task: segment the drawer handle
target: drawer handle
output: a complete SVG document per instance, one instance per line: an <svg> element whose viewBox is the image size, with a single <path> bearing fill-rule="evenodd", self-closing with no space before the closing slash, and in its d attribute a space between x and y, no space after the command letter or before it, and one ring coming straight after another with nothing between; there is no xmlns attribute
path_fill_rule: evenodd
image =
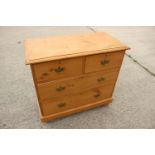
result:
<svg viewBox="0 0 155 155"><path fill-rule="evenodd" d="M100 61L101 65L105 65L109 63L110 61L105 59L101 61L101 63Z"/></svg>
<svg viewBox="0 0 155 155"><path fill-rule="evenodd" d="M102 95L98 92L93 96L96 98Z"/></svg>
<svg viewBox="0 0 155 155"><path fill-rule="evenodd" d="M59 103L57 106L60 108L64 107L65 105L66 107L66 103Z"/></svg>
<svg viewBox="0 0 155 155"><path fill-rule="evenodd" d="M98 77L97 81L100 82L104 81L106 79L103 77L99 78Z"/></svg>
<svg viewBox="0 0 155 155"><path fill-rule="evenodd" d="M59 91L60 92L64 90L65 88L66 87L61 87L61 86L57 88L56 87L56 91Z"/></svg>
<svg viewBox="0 0 155 155"><path fill-rule="evenodd" d="M55 69L55 72L60 73L60 72L64 72L64 67L59 67Z"/></svg>

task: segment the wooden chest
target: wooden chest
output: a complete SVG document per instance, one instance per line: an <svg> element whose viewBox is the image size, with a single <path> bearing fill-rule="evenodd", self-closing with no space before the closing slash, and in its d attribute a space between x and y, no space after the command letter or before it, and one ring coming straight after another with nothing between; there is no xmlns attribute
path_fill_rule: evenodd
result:
<svg viewBox="0 0 155 155"><path fill-rule="evenodd" d="M25 41L25 52L26 64L30 64L39 104L41 115L41 120L46 122L47 121L68 115L86 110L110 103L112 100L112 95L114 88L124 56L125 50L129 49L128 47L104 32L98 32L100 33L78 35L70 36L60 36L55 37L39 38L29 39Z"/></svg>

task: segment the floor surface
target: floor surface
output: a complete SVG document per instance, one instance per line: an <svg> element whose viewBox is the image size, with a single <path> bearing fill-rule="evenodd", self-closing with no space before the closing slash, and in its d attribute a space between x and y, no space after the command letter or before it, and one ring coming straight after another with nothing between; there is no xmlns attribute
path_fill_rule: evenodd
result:
<svg viewBox="0 0 155 155"><path fill-rule="evenodd" d="M69 128L155 128L155 27L0 27L0 128L62 128L64 129ZM98 31L105 31L116 37L132 48L127 53L124 59L120 74L116 86L113 96L113 102L107 106L87 111L47 123L40 122L36 95L29 66L26 66L24 60L23 43L24 39L34 37L58 35L64 35L80 33L94 33Z"/></svg>

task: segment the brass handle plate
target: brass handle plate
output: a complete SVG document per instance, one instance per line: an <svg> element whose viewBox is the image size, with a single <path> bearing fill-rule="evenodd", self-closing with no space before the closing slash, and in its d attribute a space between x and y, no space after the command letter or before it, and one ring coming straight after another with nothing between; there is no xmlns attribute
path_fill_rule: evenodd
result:
<svg viewBox="0 0 155 155"><path fill-rule="evenodd" d="M97 79L98 82L102 82L106 80L105 79L104 77L101 77Z"/></svg>
<svg viewBox="0 0 155 155"><path fill-rule="evenodd" d="M65 68L64 67L60 67L60 66L54 70L56 71L54 72L59 73L64 72Z"/></svg>
<svg viewBox="0 0 155 155"><path fill-rule="evenodd" d="M66 107L66 103L59 103L57 106L60 108L64 107L65 105Z"/></svg>
<svg viewBox="0 0 155 155"><path fill-rule="evenodd" d="M93 96L96 98L102 95L98 92Z"/></svg>
<svg viewBox="0 0 155 155"><path fill-rule="evenodd" d="M62 86L61 86L57 88L56 87L56 91L59 91L60 92L64 90L66 88Z"/></svg>
<svg viewBox="0 0 155 155"><path fill-rule="evenodd" d="M101 65L105 65L109 63L110 61L106 59L102 60L101 60L100 64L101 62Z"/></svg>

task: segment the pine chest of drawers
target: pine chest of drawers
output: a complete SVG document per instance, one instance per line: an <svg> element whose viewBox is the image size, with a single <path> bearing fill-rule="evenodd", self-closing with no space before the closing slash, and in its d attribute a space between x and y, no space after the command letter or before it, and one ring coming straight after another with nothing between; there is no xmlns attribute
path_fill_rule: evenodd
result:
<svg viewBox="0 0 155 155"><path fill-rule="evenodd" d="M30 64L39 104L41 115L41 120L46 122L47 121L75 113L93 108L110 103L112 100L112 95L114 88L119 72L123 59L125 52L129 48L116 39L112 37L108 34L103 32L98 32L100 33L66 36L59 36L55 37L39 38L29 39L25 41L25 52L26 64Z"/></svg>

